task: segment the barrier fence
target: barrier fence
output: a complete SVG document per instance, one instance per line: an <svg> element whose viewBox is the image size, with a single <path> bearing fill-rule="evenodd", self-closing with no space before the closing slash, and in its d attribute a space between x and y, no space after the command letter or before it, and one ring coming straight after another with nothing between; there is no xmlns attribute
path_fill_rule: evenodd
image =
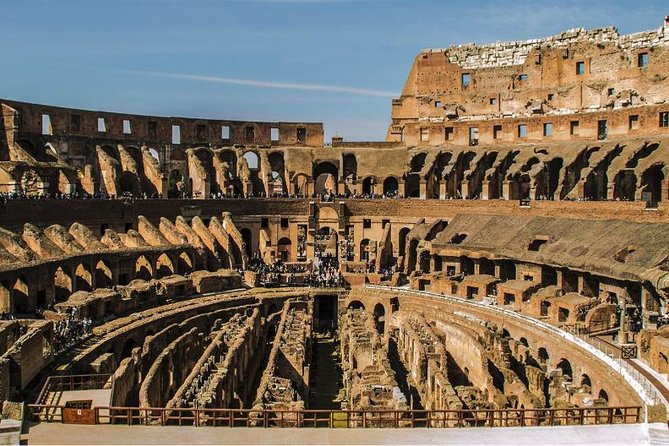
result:
<svg viewBox="0 0 669 446"><path fill-rule="evenodd" d="M234 427L291 428L439 428L549 426L616 424L628 424L641 422L642 407L638 406L553 409L440 410L273 410L186 408L95 407L88 409L80 409L81 423L95 424L206 426ZM28 406L33 421L60 422L71 422L63 419L63 406L33 404Z"/></svg>

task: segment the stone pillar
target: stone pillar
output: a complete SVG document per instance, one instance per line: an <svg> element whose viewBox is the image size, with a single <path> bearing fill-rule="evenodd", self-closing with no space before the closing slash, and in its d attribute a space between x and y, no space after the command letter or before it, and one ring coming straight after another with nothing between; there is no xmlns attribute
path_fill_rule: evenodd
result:
<svg viewBox="0 0 669 446"><path fill-rule="evenodd" d="M494 274L496 278L501 278L501 265L500 265L496 263L494 265Z"/></svg>
<svg viewBox="0 0 669 446"><path fill-rule="evenodd" d="M558 269L556 269L556 276L557 274L556 281L557 281L556 286L562 289L563 287L563 279L564 281L563 275L563 271Z"/></svg>
<svg viewBox="0 0 669 446"><path fill-rule="evenodd" d="M576 196L579 198L584 198L585 192L585 183L584 181L580 181L576 184L575 188L576 192Z"/></svg>
<svg viewBox="0 0 669 446"><path fill-rule="evenodd" d="M584 284L585 280L582 274L580 274L577 279L577 291L579 294L583 294L584 288Z"/></svg>
<svg viewBox="0 0 669 446"><path fill-rule="evenodd" d="M608 200L613 200L614 198L615 184L615 182L608 182L607 184L606 191L606 195L604 198Z"/></svg>
<svg viewBox="0 0 669 446"><path fill-rule="evenodd" d="M342 195L345 194L346 189L346 185L345 180L340 180L337 185L337 193Z"/></svg>
<svg viewBox="0 0 669 446"><path fill-rule="evenodd" d="M482 183L481 199L486 200L490 199L490 191L491 181L489 180L484 180Z"/></svg>
<svg viewBox="0 0 669 446"><path fill-rule="evenodd" d="M426 199L427 195L427 181L424 179L420 179L419 189L420 193L420 198L422 199Z"/></svg>
<svg viewBox="0 0 669 446"><path fill-rule="evenodd" d="M402 180L400 180L398 184L398 196L403 198L404 196L405 198L405 182Z"/></svg>
<svg viewBox="0 0 669 446"><path fill-rule="evenodd" d="M474 274L476 275L480 274L480 259L474 261Z"/></svg>
<svg viewBox="0 0 669 446"><path fill-rule="evenodd" d="M502 185L502 198L506 200L507 200L511 199L512 185L513 182L509 180L505 180Z"/></svg>
<svg viewBox="0 0 669 446"><path fill-rule="evenodd" d="M462 180L461 183L461 194L462 198L468 198L469 196L469 181L467 180Z"/></svg>
<svg viewBox="0 0 669 446"><path fill-rule="evenodd" d="M446 197L447 187L447 183L445 180L441 180L439 184L439 199L444 200Z"/></svg>

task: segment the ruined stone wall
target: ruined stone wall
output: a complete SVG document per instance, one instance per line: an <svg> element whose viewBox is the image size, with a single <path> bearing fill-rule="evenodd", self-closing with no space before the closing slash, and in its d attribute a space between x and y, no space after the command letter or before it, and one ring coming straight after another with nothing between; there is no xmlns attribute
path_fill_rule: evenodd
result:
<svg viewBox="0 0 669 446"><path fill-rule="evenodd" d="M597 119L617 118L610 110L631 106L642 106L618 113L626 122L612 125L611 134L625 135L627 131L637 131L637 127L625 126L628 115L645 115L644 107L665 102L667 98L667 79L665 73L668 62L669 34L666 24L660 29L620 36L615 28L589 30L573 29L553 37L516 42L499 42L488 45L465 44L442 49L423 50L415 60L400 98L393 100L391 124L387 139L412 144L424 142L451 141L456 144L469 144L469 127L483 124L475 137L481 143L498 143L502 141L521 141L515 131L518 124L528 124L528 140L579 139L596 133L589 121L588 111L603 110ZM649 135L667 130L658 127L656 114L640 119L638 130ZM584 120L576 133L561 128L571 120ZM445 138L444 126L430 126L431 122L444 122L452 128L450 138ZM548 122L555 126L554 132L542 134L542 124ZM501 125L497 136L493 137L493 125ZM429 129L422 136L420 128Z"/></svg>

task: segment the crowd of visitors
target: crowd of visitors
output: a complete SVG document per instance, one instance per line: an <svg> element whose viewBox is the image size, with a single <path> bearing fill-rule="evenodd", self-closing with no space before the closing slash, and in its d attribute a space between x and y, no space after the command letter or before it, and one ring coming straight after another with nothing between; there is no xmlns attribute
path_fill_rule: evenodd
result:
<svg viewBox="0 0 669 446"><path fill-rule="evenodd" d="M271 264L268 264L256 256L248 262L248 270L253 271L258 275L259 282L265 286L272 285L276 286L282 283L294 285L301 285L317 287L340 287L344 285L344 281L336 258L332 257L325 257L321 259L316 259L312 264L306 263L288 263L278 260ZM282 282L282 275L284 279Z"/></svg>
<svg viewBox="0 0 669 446"><path fill-rule="evenodd" d="M57 321L54 325L54 349L57 353L65 350L75 345L92 333L92 320L89 318L79 318L78 310L73 306L67 315L67 319Z"/></svg>

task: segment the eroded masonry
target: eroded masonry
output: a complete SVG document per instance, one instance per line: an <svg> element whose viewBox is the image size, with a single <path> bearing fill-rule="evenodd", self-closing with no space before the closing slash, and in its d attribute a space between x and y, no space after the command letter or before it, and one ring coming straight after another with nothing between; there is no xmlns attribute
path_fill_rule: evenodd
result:
<svg viewBox="0 0 669 446"><path fill-rule="evenodd" d="M0 145L0 345L0 395L6 413L26 403L26 417L42 422L217 426L353 427L578 425L666 420L669 393L660 375L669 373L669 213L667 208L669 143L669 21L656 30L621 36L615 29L573 30L546 39L423 50L416 58L400 98L394 100L386 142L348 142L337 136L326 147L320 123L268 123L141 116L77 110L4 100Z"/></svg>

